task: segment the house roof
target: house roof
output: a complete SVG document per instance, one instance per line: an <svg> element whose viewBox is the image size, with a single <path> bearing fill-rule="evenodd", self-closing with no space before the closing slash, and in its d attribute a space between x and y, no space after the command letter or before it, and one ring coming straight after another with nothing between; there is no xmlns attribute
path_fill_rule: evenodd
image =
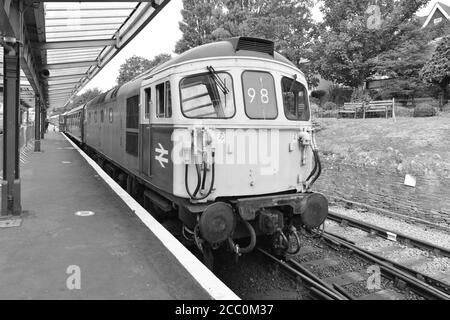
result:
<svg viewBox="0 0 450 320"><path fill-rule="evenodd" d="M450 19L450 7L440 2L437 2L434 6L429 15L427 16L422 28L425 28L430 22L432 18L435 14L438 9L449 21Z"/></svg>

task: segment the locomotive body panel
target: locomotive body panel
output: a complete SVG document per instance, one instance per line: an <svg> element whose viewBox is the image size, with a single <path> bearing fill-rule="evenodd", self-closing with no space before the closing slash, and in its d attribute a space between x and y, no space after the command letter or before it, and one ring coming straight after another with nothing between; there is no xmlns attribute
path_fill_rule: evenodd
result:
<svg viewBox="0 0 450 320"><path fill-rule="evenodd" d="M167 160L173 165L173 172L167 176L168 170L155 161L158 154L151 155L150 181L159 188L182 198L189 198L185 185L185 162L183 152L183 141L189 140L190 133L193 128L208 128L215 136L215 177L214 190L207 199L212 201L219 197L228 197L260 195L289 191L302 191L307 177L313 168L310 160L301 163L301 159L312 159L312 152L308 149L302 151L298 142L299 134L302 130L310 131L312 127L308 114L308 121L293 121L285 117L282 94L275 94L282 91L281 82L283 77L296 77L298 81L306 87L306 81L303 75L298 69L286 64L265 59L253 59L223 57L215 59L204 59L170 67L142 83L141 96L141 124L149 124L152 129L161 125L174 126L174 131L167 130L165 140L173 142L173 149L168 150ZM204 74L210 64L217 73L227 73L231 79L230 89L235 108L233 116L225 119L188 118L183 112L181 105L181 95L180 82L187 77ZM275 107L278 111L275 119L250 119L245 110L242 74L246 71L250 71L270 73L273 78ZM172 97L172 115L168 124L168 118L156 118L155 84L163 81L169 74L171 75ZM154 152L158 147L157 142L151 138L152 143L149 149L146 144L147 138L143 138L142 154L144 159L149 151ZM188 176L191 189L195 189L197 173L192 161ZM150 89L151 102L149 118L145 118L146 90ZM141 173L148 170L148 160L143 160ZM172 178L156 179L151 179L158 175ZM211 181L211 174L205 181L206 187Z"/></svg>

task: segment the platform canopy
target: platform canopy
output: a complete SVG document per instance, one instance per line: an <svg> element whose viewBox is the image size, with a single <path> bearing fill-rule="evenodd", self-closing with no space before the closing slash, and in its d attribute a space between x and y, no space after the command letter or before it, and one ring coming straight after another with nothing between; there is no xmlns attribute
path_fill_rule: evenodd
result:
<svg viewBox="0 0 450 320"><path fill-rule="evenodd" d="M42 97L47 108L59 108L67 105L82 88L125 46L149 23L170 0L156 0L145 2L117 1L110 2L76 1L62 1L10 0L0 0L0 36L4 39L14 38L22 44L23 50L21 57L21 99L28 99L30 90ZM20 27L20 12L23 17L23 33ZM3 51L0 58L3 64ZM4 67L0 64L1 73Z"/></svg>

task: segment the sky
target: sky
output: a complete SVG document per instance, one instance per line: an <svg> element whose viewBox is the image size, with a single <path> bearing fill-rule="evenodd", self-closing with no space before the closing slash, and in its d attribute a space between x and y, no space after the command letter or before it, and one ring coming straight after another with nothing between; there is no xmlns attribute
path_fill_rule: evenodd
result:
<svg viewBox="0 0 450 320"><path fill-rule="evenodd" d="M182 20L181 11L183 7L182 0L171 0L167 6L142 30L140 34L123 49L117 55L103 70L96 75L80 93L90 88L98 88L105 91L115 86L119 68L122 63L129 57L136 55L145 57L151 59L155 56L161 53L167 53L175 55L173 51L176 43L183 36L179 28L179 22ZM430 13L434 5L439 0L432 0L427 6L418 12L419 17ZM312 10L313 18L319 21L321 20L320 5L320 0ZM446 4L450 6L450 0L440 0L439 2Z"/></svg>

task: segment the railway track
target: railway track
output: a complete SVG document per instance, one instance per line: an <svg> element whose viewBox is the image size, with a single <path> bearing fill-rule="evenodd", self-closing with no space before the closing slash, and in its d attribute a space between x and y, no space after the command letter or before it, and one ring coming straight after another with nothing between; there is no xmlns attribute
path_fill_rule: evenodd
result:
<svg viewBox="0 0 450 320"><path fill-rule="evenodd" d="M306 284L311 292L320 298L327 300L349 300L354 299L345 292L342 288L337 285L331 285L321 279L313 273L303 266L297 262L293 260L286 260L280 259L261 248L258 248L258 251L267 257L274 262L280 265L285 269L292 274L302 282Z"/></svg>
<svg viewBox="0 0 450 320"><path fill-rule="evenodd" d="M393 232L378 226L350 218L339 214L330 210L328 217L328 219L338 222L342 225L347 226L354 227L367 232L372 235L376 235L381 237L387 240L398 242L402 242L407 245L416 247L423 250L433 251L432 252L437 255L441 255L446 257L450 257L450 250L446 248L438 246L429 242L419 239L397 232Z"/></svg>
<svg viewBox="0 0 450 320"><path fill-rule="evenodd" d="M446 248L441 247L423 240L414 238L398 232L392 232L383 228L347 217L338 214L330 210L329 219L339 223L341 227L354 227L367 233L366 239L372 238L375 242L377 236L390 241L392 245L382 247L371 250L365 249L356 242L351 240L344 235L340 234L338 229L334 228L325 232L325 239L336 242L337 239L340 245L344 246L350 249L356 249L360 255L378 262L382 262L394 267L409 276L417 279L447 294L450 294L450 277L446 274L431 274L419 271L420 265L432 261L432 257L450 257L450 251ZM384 256L391 256L394 252L398 256L401 254L402 250L406 250L411 247L414 247L424 251L427 256L422 256L415 258L396 261ZM405 245L406 247L397 246L397 242Z"/></svg>
<svg viewBox="0 0 450 320"><path fill-rule="evenodd" d="M281 258L277 257L266 250L259 248L258 251L292 275L305 285L314 296L320 299L333 300L403 300L408 299L449 300L448 285L415 272L401 265L392 263L365 250L359 248L352 243L327 232L323 232L315 243L308 243L298 255ZM375 265L378 269L381 276L378 287L368 289L354 290L358 287L367 286L369 276L367 270ZM351 261L345 268L334 268L344 260ZM326 245L314 253L314 247L319 248L322 243ZM321 251L331 251L335 252L323 255Z"/></svg>

